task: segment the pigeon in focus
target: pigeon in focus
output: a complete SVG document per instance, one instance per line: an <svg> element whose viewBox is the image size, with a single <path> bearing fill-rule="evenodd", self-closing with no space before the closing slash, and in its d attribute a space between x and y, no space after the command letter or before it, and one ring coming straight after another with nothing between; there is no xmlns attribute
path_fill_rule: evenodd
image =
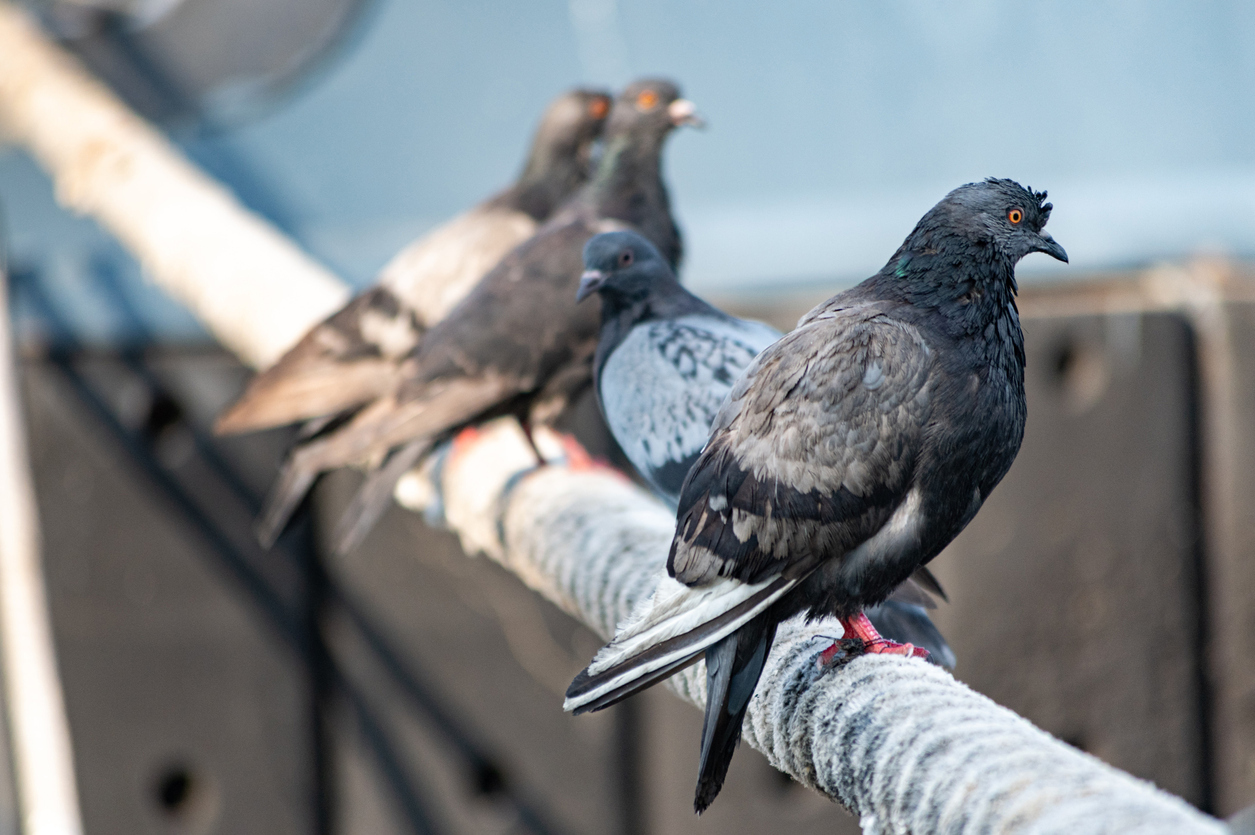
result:
<svg viewBox="0 0 1255 835"><path fill-rule="evenodd" d="M749 704L780 621L797 614L839 618L844 636L820 655L821 663L837 664L859 652L913 655L916 649L881 639L862 611L885 598L964 529L1011 466L1022 440L1025 420L1024 344L1015 303L1015 264L1030 252L1043 252L1066 263L1067 253L1043 230L1052 210L1045 197L1009 180L992 179L954 189L924 216L879 274L815 307L784 337L755 357L716 416L709 441L682 486L677 524L665 575L654 593L569 687L565 707L578 713L603 708L655 683L705 656L707 698L694 807L700 814L721 789Z"/></svg>
<svg viewBox="0 0 1255 835"><path fill-rule="evenodd" d="M783 335L766 324L732 317L686 290L652 244L634 231L605 232L589 240L584 249L584 271L577 296L579 302L596 292L601 298L601 331L593 366L595 392L608 428L630 462L655 493L676 512L683 480L704 448L716 413L745 369L757 355ZM935 606L928 592L946 598L939 584L923 565L887 601L867 609L868 618L880 633L893 641L921 646L937 664L953 669L955 654L926 612Z"/></svg>
<svg viewBox="0 0 1255 835"><path fill-rule="evenodd" d="M524 167L515 184L408 245L383 268L377 284L349 301L346 306L316 326L272 366L254 377L241 397L216 422L215 431L220 434L248 432L301 421L320 421L306 429L309 434L322 427L321 421L380 397L398 383L399 362L415 347L423 331L445 316L506 253L532 236L543 222L589 179L593 144L600 135L612 103L608 93L577 88L558 97L548 106L537 129Z"/></svg>
<svg viewBox="0 0 1255 835"><path fill-rule="evenodd" d="M517 415L525 427L551 424L573 398L591 384L591 366L600 317L595 305L576 305L575 296L582 271L581 248L590 237L607 229L634 228L647 237L674 266L681 258L681 237L672 217L661 171L661 154L666 138L676 126L698 123L693 107L669 80L651 79L631 83L615 100L605 129L603 153L593 177L535 236L514 249L442 320L427 332L401 365L403 380L392 392L373 401L341 427L297 447L288 460L258 527L262 542L273 541L317 474L330 468L361 465L371 471L332 538L339 553L353 549L387 506L395 482L436 443L467 424L503 414Z"/></svg>

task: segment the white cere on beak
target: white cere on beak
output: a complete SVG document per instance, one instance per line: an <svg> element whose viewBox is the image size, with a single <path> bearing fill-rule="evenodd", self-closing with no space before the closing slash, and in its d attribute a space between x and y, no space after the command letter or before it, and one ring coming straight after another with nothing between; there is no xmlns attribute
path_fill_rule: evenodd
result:
<svg viewBox="0 0 1255 835"><path fill-rule="evenodd" d="M695 119L696 110L695 106L691 101L684 99L677 99L668 106L668 114L673 124L679 125L687 123Z"/></svg>

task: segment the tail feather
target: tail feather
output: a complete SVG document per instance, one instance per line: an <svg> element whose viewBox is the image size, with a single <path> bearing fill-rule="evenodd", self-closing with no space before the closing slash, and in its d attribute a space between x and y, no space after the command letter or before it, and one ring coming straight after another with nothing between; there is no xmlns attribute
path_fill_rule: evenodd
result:
<svg viewBox="0 0 1255 835"><path fill-rule="evenodd" d="M741 736L741 730L750 699L760 677L776 631L776 621L772 618L758 617L706 650L707 678L707 701L704 719L698 777L694 800L695 811L700 814L711 804L723 785L731 760Z"/></svg>
<svg viewBox="0 0 1255 835"><path fill-rule="evenodd" d="M287 525L292 515L320 473L320 468L310 465L303 460L299 448L283 466L276 484L272 489L255 527L256 536L263 547L271 548Z"/></svg>
<svg viewBox="0 0 1255 835"><path fill-rule="evenodd" d="M383 465L370 473L342 515L333 534L334 547L337 554L346 555L358 547L389 506L393 489L402 476L418 463L432 445L428 439L421 439L410 443L394 452Z"/></svg>
<svg viewBox="0 0 1255 835"><path fill-rule="evenodd" d="M258 539L264 547L271 547L286 527L292 515L319 475L329 467L327 460L327 439L318 438L301 445L292 450L267 498L255 528Z"/></svg>
<svg viewBox="0 0 1255 835"><path fill-rule="evenodd" d="M615 689L609 690L589 701L582 701L579 706L572 709L573 716L598 711L616 704L630 696L647 688L696 663L700 659L701 650L680 659L638 678L634 679ZM572 692L577 692L583 688L588 678L587 670L580 673L572 683L567 695L569 699Z"/></svg>
<svg viewBox="0 0 1255 835"><path fill-rule="evenodd" d="M948 597L940 583L933 573L925 566L921 565L915 570L910 579L910 581L915 583L925 591L949 603ZM931 606L925 606L931 608Z"/></svg>
<svg viewBox="0 0 1255 835"><path fill-rule="evenodd" d="M620 629L614 641L601 650L586 670L578 676L567 691L564 710L581 712L598 709L652 684L692 662L709 647L731 634L775 602L804 578L773 577L753 585L723 578L705 586L691 588L665 576L653 595Z"/></svg>

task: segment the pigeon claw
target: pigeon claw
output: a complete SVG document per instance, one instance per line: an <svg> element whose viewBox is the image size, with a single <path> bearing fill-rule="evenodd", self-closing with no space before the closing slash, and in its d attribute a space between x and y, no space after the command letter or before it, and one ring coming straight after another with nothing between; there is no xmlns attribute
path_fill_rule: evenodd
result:
<svg viewBox="0 0 1255 835"><path fill-rule="evenodd" d="M930 653L922 647L917 647L910 643L900 644L884 638L880 640L864 644L864 654L881 654L900 655L906 657L914 657L927 659Z"/></svg>
<svg viewBox="0 0 1255 835"><path fill-rule="evenodd" d="M859 638L844 638L833 642L830 646L821 652L817 660L818 666L822 669L840 667L861 655L872 654L895 655L925 659L929 658L929 652L921 647L917 647L910 643L902 644L883 638L870 642Z"/></svg>
<svg viewBox="0 0 1255 835"><path fill-rule="evenodd" d="M842 666L862 652L863 644L859 639L843 639L835 640L827 649L821 652L817 660L817 664L821 669L833 667Z"/></svg>
<svg viewBox="0 0 1255 835"><path fill-rule="evenodd" d="M901 644L882 637L864 613L860 612L855 616L840 619L848 642L858 645L860 654L876 654L899 655L906 657L928 658L929 654L927 650L909 643Z"/></svg>

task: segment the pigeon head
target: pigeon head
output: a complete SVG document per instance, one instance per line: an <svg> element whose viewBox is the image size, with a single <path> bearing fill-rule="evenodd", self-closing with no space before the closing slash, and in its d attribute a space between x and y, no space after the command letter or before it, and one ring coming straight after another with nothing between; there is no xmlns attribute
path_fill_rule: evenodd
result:
<svg viewBox="0 0 1255 835"><path fill-rule="evenodd" d="M700 126L704 123L696 116L694 104L682 98L678 86L666 79L641 79L630 84L616 97L606 130L608 139L619 136L630 135L638 142L652 137L658 143L674 128L685 125Z"/></svg>
<svg viewBox="0 0 1255 835"><path fill-rule="evenodd" d="M551 102L543 115L534 140L532 158L549 159L579 155L587 167L592 144L600 135L610 112L612 100L609 94L600 90L574 89L559 96Z"/></svg>
<svg viewBox="0 0 1255 835"><path fill-rule="evenodd" d="M548 106L537 129L526 164L516 186L514 204L538 220L543 220L565 199L589 179L593 145L600 136L607 120L611 106L611 98L606 92L584 89L574 89L559 96Z"/></svg>
<svg viewBox="0 0 1255 835"><path fill-rule="evenodd" d="M967 184L952 191L920 221L907 243L912 250L938 249L942 238L960 239L1012 267L1030 252L1043 252L1065 263L1069 260L1066 251L1044 230L1053 206L1046 202L1046 192L1034 192L1011 180L990 178L982 182Z"/></svg>
<svg viewBox="0 0 1255 835"><path fill-rule="evenodd" d="M679 232L671 216L669 200L662 175L662 152L666 139L677 126L698 123L691 103L681 97L676 84L663 79L643 79L632 83L616 97L604 134L603 151L591 180L580 201L600 217L617 220L639 231L658 247L674 268L683 254Z"/></svg>
<svg viewBox="0 0 1255 835"><path fill-rule="evenodd" d="M599 293L607 307L622 308L646 300L663 285L677 284L674 275L657 249L642 235L630 231L616 231L596 235L586 243L583 252L585 271L582 275L576 301L582 301L594 293Z"/></svg>

